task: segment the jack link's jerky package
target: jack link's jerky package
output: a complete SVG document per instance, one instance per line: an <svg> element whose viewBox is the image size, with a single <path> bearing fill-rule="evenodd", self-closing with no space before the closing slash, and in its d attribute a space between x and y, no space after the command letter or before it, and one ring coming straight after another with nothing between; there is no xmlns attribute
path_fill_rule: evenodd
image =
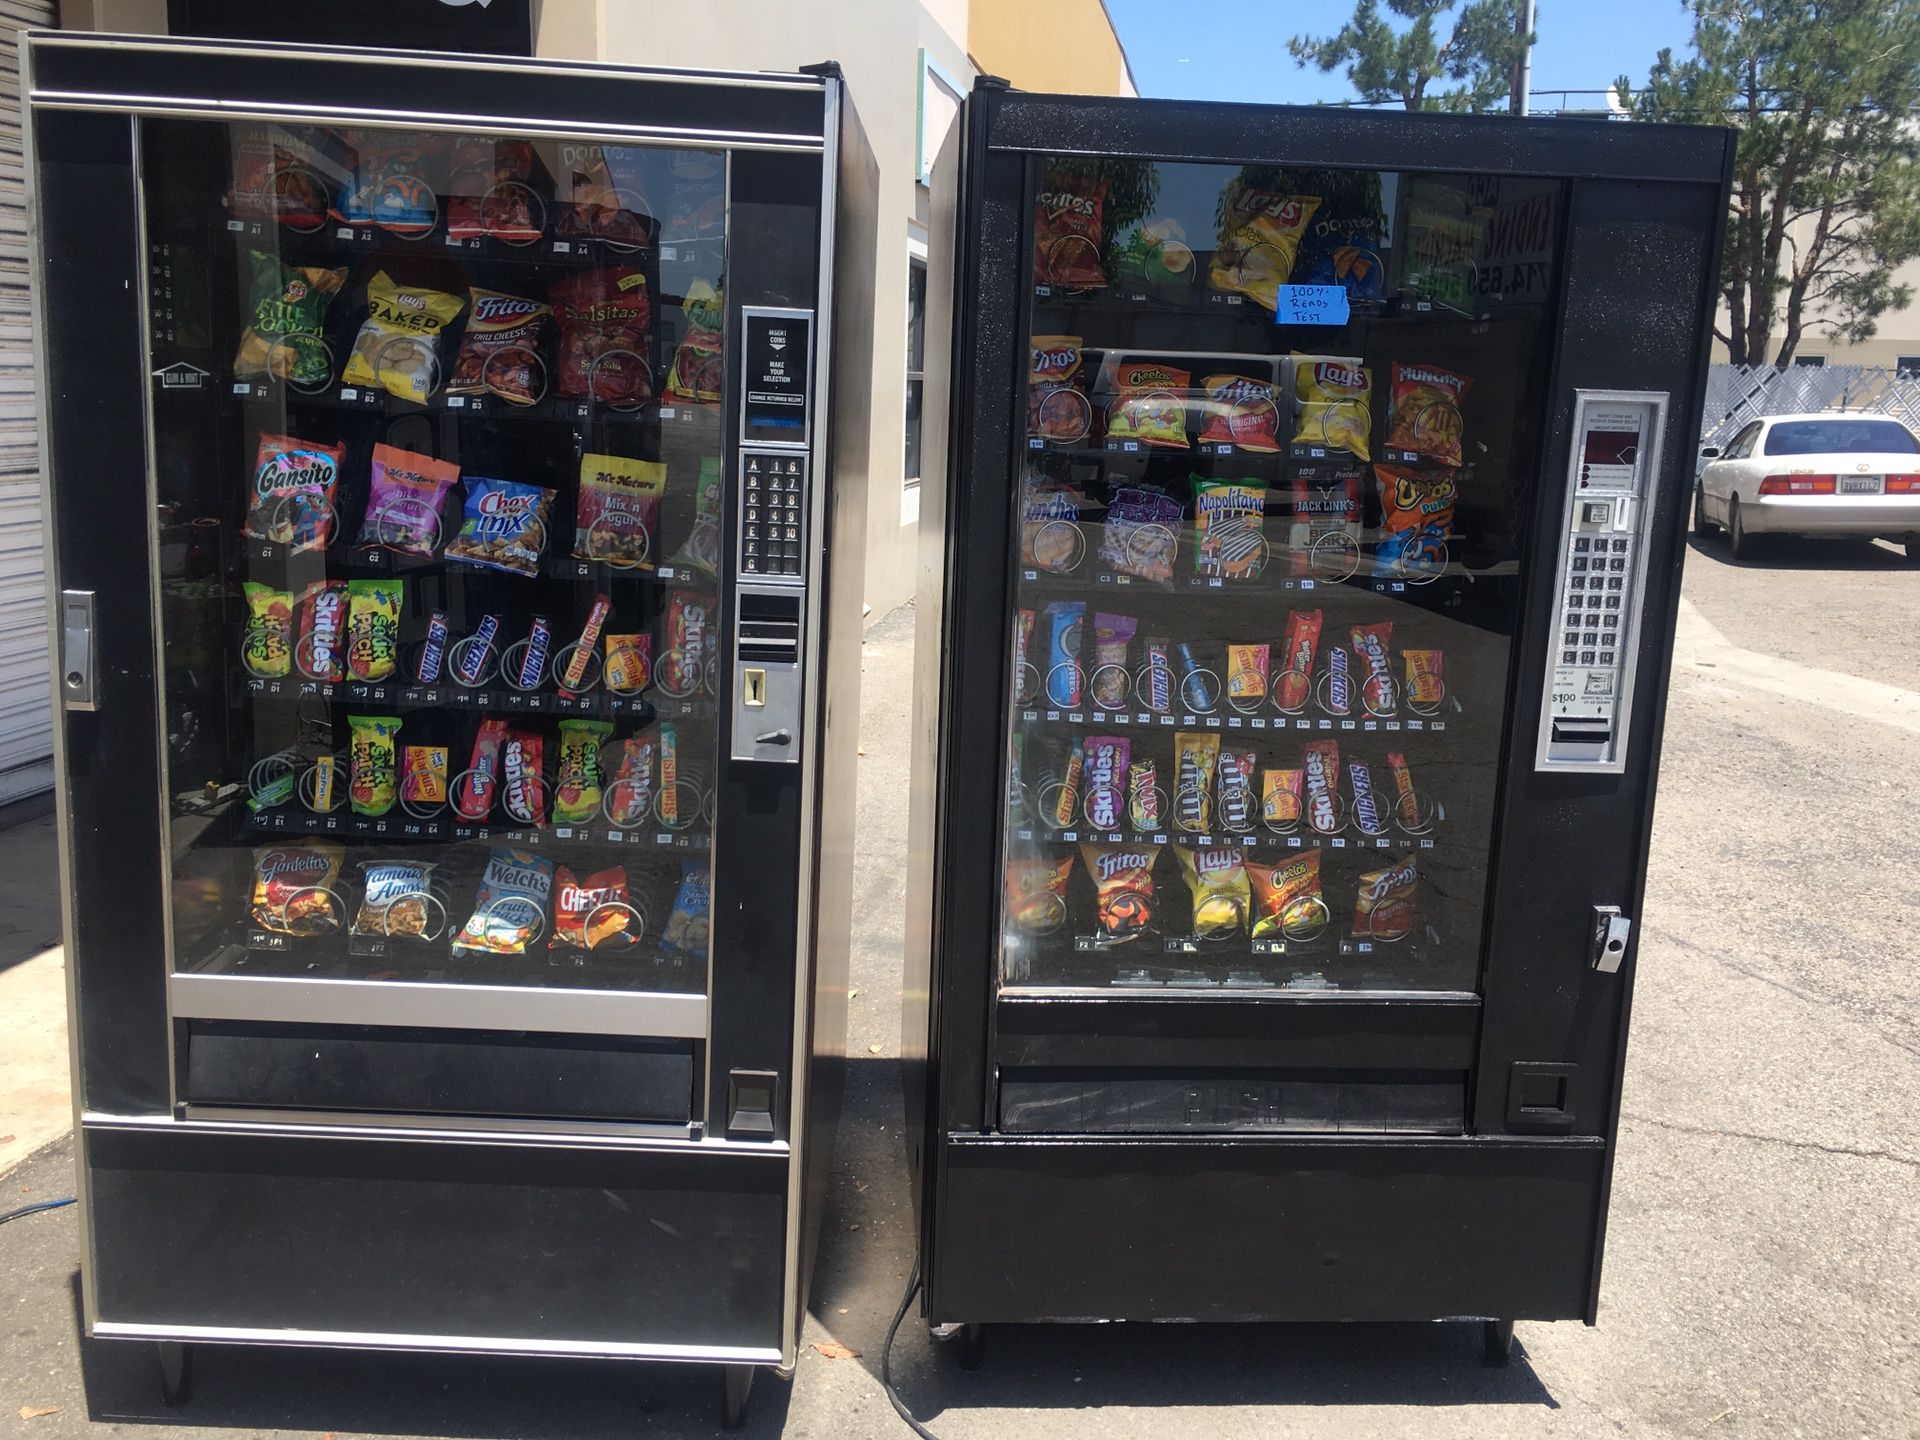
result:
<svg viewBox="0 0 1920 1440"><path fill-rule="evenodd" d="M625 866L615 866L579 877L565 863L558 865L555 882L554 927L549 949L593 950L616 937L639 938L631 932L638 921L628 903L628 884Z"/></svg>
<svg viewBox="0 0 1920 1440"><path fill-rule="evenodd" d="M1175 737L1175 790L1173 805L1176 821L1181 829L1190 833L1204 833L1212 829L1214 789L1221 737L1215 732L1178 732Z"/></svg>
<svg viewBox="0 0 1920 1440"><path fill-rule="evenodd" d="M652 313L644 270L636 266L618 266L581 273L553 287L548 294L559 326L557 392L567 397L586 398L620 409L636 408L655 397L650 358Z"/></svg>
<svg viewBox="0 0 1920 1440"><path fill-rule="evenodd" d="M1295 475L1290 484L1291 513L1288 520L1287 539L1290 573L1304 576L1320 568L1337 572L1351 559L1356 566L1361 534L1360 477L1356 474L1334 474L1322 476Z"/></svg>
<svg viewBox="0 0 1920 1440"><path fill-rule="evenodd" d="M1357 360L1340 357L1295 354L1291 359L1294 375L1296 408L1294 443L1349 452L1359 460L1369 460L1371 420L1369 404L1371 371Z"/></svg>
<svg viewBox="0 0 1920 1440"><path fill-rule="evenodd" d="M1321 851L1310 849L1267 863L1251 857L1245 862L1252 889L1254 921L1251 932L1254 939L1277 938L1305 942L1322 933L1330 917L1321 890L1320 871Z"/></svg>
<svg viewBox="0 0 1920 1440"><path fill-rule="evenodd" d="M1451 472L1431 473L1381 463L1374 466L1383 512L1382 536L1375 550L1375 574L1382 577L1413 572L1432 571L1445 563L1458 486Z"/></svg>
<svg viewBox="0 0 1920 1440"><path fill-rule="evenodd" d="M1202 939L1223 939L1246 933L1249 905L1249 887L1242 852L1238 847L1204 848L1182 846L1176 847L1192 900L1194 937Z"/></svg>
<svg viewBox="0 0 1920 1440"><path fill-rule="evenodd" d="M1058 929L1066 921L1068 912L1065 893L1073 862L1071 850L1062 856L1039 851L1031 854L1008 858L1004 872L1005 913L1014 928L1026 934L1045 934Z"/></svg>
<svg viewBox="0 0 1920 1440"><path fill-rule="evenodd" d="M371 457L369 499L356 544L364 548L386 547L396 553L431 559L442 534L441 509L460 473L458 465L384 444L375 444Z"/></svg>
<svg viewBox="0 0 1920 1440"><path fill-rule="evenodd" d="M1416 858L1409 856L1404 861L1360 875L1358 883L1352 932L1354 937L1391 941L1406 937L1416 926L1418 913L1417 902L1418 871Z"/></svg>
<svg viewBox="0 0 1920 1440"><path fill-rule="evenodd" d="M433 910L441 907L432 892L430 878L435 864L412 859L382 859L359 862L363 889L362 901L350 928L353 935L365 937L431 939L438 936L429 934Z"/></svg>
<svg viewBox="0 0 1920 1440"><path fill-rule="evenodd" d="M690 955L704 954L708 947L710 920L710 873L706 861L688 860L683 863L682 878L671 906L661 939L662 948Z"/></svg>
<svg viewBox="0 0 1920 1440"><path fill-rule="evenodd" d="M1195 475L1192 480L1195 497L1195 523L1197 539L1194 561L1196 575L1242 580L1259 574L1267 558L1263 529L1267 485L1258 479L1217 479Z"/></svg>
<svg viewBox="0 0 1920 1440"><path fill-rule="evenodd" d="M377 386L403 399L423 404L437 387L442 373L439 347L445 329L461 312L465 303L456 295L421 287L400 285L382 270L367 284L368 312L356 337L342 376L342 384Z"/></svg>
<svg viewBox="0 0 1920 1440"><path fill-rule="evenodd" d="M578 559L600 561L642 572L653 571L659 552L659 509L667 481L665 464L607 454L589 453L581 456L573 554Z"/></svg>
<svg viewBox="0 0 1920 1440"><path fill-rule="evenodd" d="M250 250L247 262L250 282L244 314L248 321L234 357L233 372L236 381L272 377L309 390L326 385L332 376L332 357L322 337L328 305L346 282L346 268L297 267L282 264L277 255Z"/></svg>
<svg viewBox="0 0 1920 1440"><path fill-rule="evenodd" d="M1214 291L1242 295L1270 311L1276 309L1278 287L1290 280L1303 234L1320 204L1320 197L1278 194L1261 186L1235 182L1236 187L1224 198L1220 238L1210 266L1210 281Z"/></svg>
<svg viewBox="0 0 1920 1440"><path fill-rule="evenodd" d="M350 716L350 799L353 812L358 815L381 816L391 809L398 797L398 773L395 739L402 725L398 717L368 716Z"/></svg>
<svg viewBox="0 0 1920 1440"><path fill-rule="evenodd" d="M555 490L494 478L468 477L463 518L459 533L444 549L448 559L531 577L538 574L540 557L546 542Z"/></svg>
<svg viewBox="0 0 1920 1440"><path fill-rule="evenodd" d="M400 580L368 580L348 581L347 640L347 665L349 673L356 680L375 682L391 678L396 669L402 588Z"/></svg>
<svg viewBox="0 0 1920 1440"><path fill-rule="evenodd" d="M1181 503L1163 491L1151 486L1118 486L1108 507L1100 547L1101 562L1113 573L1164 586L1171 581L1183 513Z"/></svg>
<svg viewBox="0 0 1920 1440"><path fill-rule="evenodd" d="M254 881L251 910L253 922L268 931L288 935L307 936L336 932L345 919L344 908L334 889L344 858L344 848L333 842L319 840L302 843L260 846L254 850Z"/></svg>
<svg viewBox="0 0 1920 1440"><path fill-rule="evenodd" d="M1068 173L1063 166L1048 165L1034 208L1034 283L1073 289L1100 288L1107 284L1103 263L1103 215L1109 187L1107 179Z"/></svg>
<svg viewBox="0 0 1920 1440"><path fill-rule="evenodd" d="M548 374L540 353L542 338L552 312L548 304L514 295L475 287L469 290L469 319L456 356L453 373L445 388L448 395L473 396L491 393L517 405L532 405L545 396Z"/></svg>
<svg viewBox="0 0 1920 1440"><path fill-rule="evenodd" d="M260 582L243 582L243 592L248 606L248 617L242 640L242 661L249 673L263 679L285 678L290 674L293 648L293 599L290 592L277 591Z"/></svg>
<svg viewBox="0 0 1920 1440"><path fill-rule="evenodd" d="M553 809L555 824L574 825L590 821L600 809L602 798L600 748L613 729L611 722L582 719L564 719L559 722L559 774Z"/></svg>
<svg viewBox="0 0 1920 1440"><path fill-rule="evenodd" d="M695 513L693 526L686 539L671 558L673 564L690 568L710 577L717 575L720 553L720 533L723 489L719 456L705 456L701 458L695 494Z"/></svg>
<svg viewBox="0 0 1920 1440"><path fill-rule="evenodd" d="M1121 943L1138 938L1151 927L1154 914L1153 868L1159 847L1122 844L1086 844L1081 845L1082 857L1095 890L1098 938L1105 943Z"/></svg>
<svg viewBox="0 0 1920 1440"><path fill-rule="evenodd" d="M1440 367L1414 363L1392 363L1391 410L1387 448L1427 457L1444 465L1458 467L1463 463L1463 426L1461 402L1473 383L1471 378Z"/></svg>
<svg viewBox="0 0 1920 1440"><path fill-rule="evenodd" d="M242 532L249 537L291 547L295 553L324 550L332 539L340 469L346 446L307 441L288 436L262 433L259 438L253 487Z"/></svg>
<svg viewBox="0 0 1920 1440"><path fill-rule="evenodd" d="M493 849L476 892L474 910L451 946L454 954L524 955L544 929L553 876L553 863L537 854L504 845Z"/></svg>

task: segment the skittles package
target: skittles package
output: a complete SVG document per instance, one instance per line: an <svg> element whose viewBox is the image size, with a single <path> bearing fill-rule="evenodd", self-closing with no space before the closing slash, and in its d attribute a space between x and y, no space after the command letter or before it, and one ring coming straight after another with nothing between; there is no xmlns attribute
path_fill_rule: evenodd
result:
<svg viewBox="0 0 1920 1440"><path fill-rule="evenodd" d="M301 595L299 610L299 635L293 654L295 668L306 678L323 682L337 682L345 679L345 643L348 596L346 581L324 580L311 583Z"/></svg>
<svg viewBox="0 0 1920 1440"><path fill-rule="evenodd" d="M501 792L503 809L509 819L518 824L540 827L547 823L549 788L544 772L544 736L509 730L501 750Z"/></svg>

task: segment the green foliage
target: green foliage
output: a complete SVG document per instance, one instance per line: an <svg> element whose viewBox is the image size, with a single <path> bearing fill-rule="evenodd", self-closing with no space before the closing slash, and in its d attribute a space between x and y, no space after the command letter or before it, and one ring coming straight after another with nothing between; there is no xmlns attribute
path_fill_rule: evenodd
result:
<svg viewBox="0 0 1920 1440"><path fill-rule="evenodd" d="M1534 34L1519 34L1520 0L1386 0L1385 9L1407 25L1401 29L1381 13L1381 0L1355 0L1353 15L1337 34L1322 38L1295 36L1287 47L1302 68L1310 64L1327 73L1342 67L1359 96L1370 103L1398 102L1409 110L1486 111L1507 105L1513 67L1534 42ZM1444 40L1439 33L1442 20L1451 20ZM1454 82L1450 88L1433 89L1440 80Z"/></svg>
<svg viewBox="0 0 1920 1440"><path fill-rule="evenodd" d="M1920 255L1920 135L1913 112L1920 103L1920 0L1684 0L1694 17L1693 55L1682 59L1663 49L1631 106L1642 118L1735 126L1740 130L1721 279L1726 315L1718 333L1736 363L1767 364L1770 338L1777 329L1782 337L1770 363L1787 365L1809 327L1818 327L1847 343L1870 338L1880 315L1911 303L1913 287L1893 282L1893 267Z"/></svg>

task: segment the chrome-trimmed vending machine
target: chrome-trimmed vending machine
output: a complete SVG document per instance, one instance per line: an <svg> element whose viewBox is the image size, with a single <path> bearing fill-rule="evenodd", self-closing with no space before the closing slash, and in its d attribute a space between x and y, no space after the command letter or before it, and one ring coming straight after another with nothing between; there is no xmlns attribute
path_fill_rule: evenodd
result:
<svg viewBox="0 0 1920 1440"><path fill-rule="evenodd" d="M868 360L875 168L838 70L748 75L206 41L36 34L26 39L58 705L59 779L89 1334L159 1341L174 1394L193 1341L722 1361L736 1419L754 1365L793 1366L844 1062L851 812L822 801L849 788L855 759Z"/></svg>
<svg viewBox="0 0 1920 1440"><path fill-rule="evenodd" d="M954 362L927 420L933 465L924 496L904 1053L927 1320L941 1326L1076 1319L1485 1319L1488 1348L1504 1359L1515 1319L1595 1318L1639 912L1732 146L1730 131L1615 123L1031 96L982 79L937 164L934 349Z"/></svg>

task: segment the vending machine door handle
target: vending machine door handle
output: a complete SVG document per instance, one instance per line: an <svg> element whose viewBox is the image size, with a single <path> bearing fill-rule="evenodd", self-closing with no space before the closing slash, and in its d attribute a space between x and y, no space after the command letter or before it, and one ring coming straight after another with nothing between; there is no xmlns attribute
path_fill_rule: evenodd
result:
<svg viewBox="0 0 1920 1440"><path fill-rule="evenodd" d="M94 621L94 591L62 590L60 600L60 693L63 704L70 710L92 711L96 709L95 670L92 640Z"/></svg>
<svg viewBox="0 0 1920 1440"><path fill-rule="evenodd" d="M759 745L773 745L784 746L790 744L792 739L791 733L785 729L777 729L755 736L755 743Z"/></svg>
<svg viewBox="0 0 1920 1440"><path fill-rule="evenodd" d="M1593 906L1594 922L1590 960L1593 969L1602 973L1617 973L1623 960L1632 929L1632 920L1621 914L1619 907L1610 905Z"/></svg>

